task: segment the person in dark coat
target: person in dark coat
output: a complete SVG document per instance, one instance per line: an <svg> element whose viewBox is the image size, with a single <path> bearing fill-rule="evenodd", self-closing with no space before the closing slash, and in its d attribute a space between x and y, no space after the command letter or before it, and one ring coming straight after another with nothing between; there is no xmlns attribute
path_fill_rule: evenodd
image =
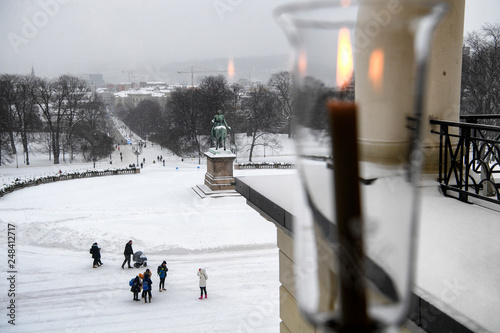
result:
<svg viewBox="0 0 500 333"><path fill-rule="evenodd" d="M144 276L143 285L143 292L145 303L147 302L147 297L149 294L149 303L151 303L152 293L151 294L152 286L152 281L150 278L150 276L145 274Z"/></svg>
<svg viewBox="0 0 500 333"><path fill-rule="evenodd" d="M148 277L152 277L152 274L149 268L144 272L144 279L146 279Z"/></svg>
<svg viewBox="0 0 500 333"><path fill-rule="evenodd" d="M149 270L151 269L146 269L146 270L143 274L143 281L149 280L152 275L151 271ZM148 290L143 288L142 297L142 298L146 298L147 291Z"/></svg>
<svg viewBox="0 0 500 333"><path fill-rule="evenodd" d="M128 268L133 268L130 263L131 261L131 257L133 254L134 253L132 247L132 240L128 240L130 241L125 245L125 248L124 253L125 259L121 267L122 267L123 270L124 268L125 263L128 263Z"/></svg>
<svg viewBox="0 0 500 333"><path fill-rule="evenodd" d="M89 251L90 254L92 254L93 262L93 268L99 267L102 264L100 260L101 257L100 252L100 248L99 248L97 243L94 243L91 247Z"/></svg>
<svg viewBox="0 0 500 333"><path fill-rule="evenodd" d="M164 290L166 291L165 286L165 279L167 275L168 269L166 265L167 264L166 261L162 261L164 262L159 266L158 265L157 272L158 274L160 279L159 288L159 292L163 292L161 291Z"/></svg>
<svg viewBox="0 0 500 333"><path fill-rule="evenodd" d="M138 297L139 293L141 290L142 285L140 277L141 274L138 275L140 276L136 276L133 283L131 290L133 292L134 296L134 301L140 301L140 299Z"/></svg>

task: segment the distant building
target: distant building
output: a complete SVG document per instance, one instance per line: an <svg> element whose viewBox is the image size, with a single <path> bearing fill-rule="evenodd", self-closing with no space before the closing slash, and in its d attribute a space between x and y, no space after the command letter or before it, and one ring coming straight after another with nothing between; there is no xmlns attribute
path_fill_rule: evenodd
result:
<svg viewBox="0 0 500 333"><path fill-rule="evenodd" d="M146 87L146 88L131 90L133 89L124 90L114 93L114 104L115 108L121 105L126 106L132 107L136 107L142 101L147 99L156 101L163 107L165 106L167 101L172 91L165 86L156 86L154 87ZM120 85L116 86L119 87Z"/></svg>
<svg viewBox="0 0 500 333"><path fill-rule="evenodd" d="M152 88L157 87L165 87L169 86L164 82L160 81L158 82L140 82L140 86L141 88L145 88L152 87Z"/></svg>
<svg viewBox="0 0 500 333"><path fill-rule="evenodd" d="M103 101L105 105L109 107L114 108L114 101L115 99L114 92L107 88L98 88L97 87L96 92L100 97Z"/></svg>
<svg viewBox="0 0 500 333"><path fill-rule="evenodd" d="M103 74L80 74L79 77L84 80L88 82L91 85L96 87L97 88L105 87L106 85L103 76Z"/></svg>

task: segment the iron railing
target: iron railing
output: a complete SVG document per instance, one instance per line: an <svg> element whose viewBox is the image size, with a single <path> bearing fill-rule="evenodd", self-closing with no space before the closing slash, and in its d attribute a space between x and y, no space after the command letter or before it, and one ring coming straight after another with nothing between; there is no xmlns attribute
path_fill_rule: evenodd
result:
<svg viewBox="0 0 500 333"><path fill-rule="evenodd" d="M500 119L500 115L476 115L459 117L466 122L456 122L437 120L430 120L431 125L439 125L439 131L432 130L432 133L440 135L439 169L439 182L443 195L452 196L456 195L461 201L470 202L472 198L482 200L496 204L500 204L499 184L496 179L500 173L500 126L483 124L484 122L493 123Z"/></svg>

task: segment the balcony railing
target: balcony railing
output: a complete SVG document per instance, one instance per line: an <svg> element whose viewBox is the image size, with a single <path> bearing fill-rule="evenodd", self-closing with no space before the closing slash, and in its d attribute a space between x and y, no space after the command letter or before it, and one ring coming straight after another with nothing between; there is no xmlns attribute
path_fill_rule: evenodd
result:
<svg viewBox="0 0 500 333"><path fill-rule="evenodd" d="M500 204L499 184L496 178L500 177L500 126L492 125L500 119L500 115L476 115L472 116L460 116L466 122L456 122L437 120L431 120L430 124L439 125L439 131L432 130L432 133L440 135L439 172L439 182L443 194L449 196L455 196L462 201L469 202L476 200L481 200L496 204Z"/></svg>

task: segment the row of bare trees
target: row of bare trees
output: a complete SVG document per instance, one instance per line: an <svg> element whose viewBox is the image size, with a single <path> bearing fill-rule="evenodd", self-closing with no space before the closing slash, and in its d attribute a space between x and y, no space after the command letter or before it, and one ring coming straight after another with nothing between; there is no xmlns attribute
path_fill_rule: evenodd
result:
<svg viewBox="0 0 500 333"><path fill-rule="evenodd" d="M288 72L278 72L271 77L267 84L256 83L246 88L238 84L228 84L223 76L209 76L203 79L198 87L178 88L173 91L164 109L154 101L144 100L135 107L124 107L117 111L118 116L133 130L143 137L148 137L152 140L159 143L179 155L192 156L201 156L202 152L210 146L211 121L218 110L222 110L227 122L231 128L229 135L231 146L240 151L248 151L250 161L253 156L254 148L258 146L266 146L276 150L279 145L271 134L280 133L291 135L293 119L292 79ZM239 147L234 134L245 133L250 138L247 146Z"/></svg>
<svg viewBox="0 0 500 333"><path fill-rule="evenodd" d="M465 43L463 55L462 76L461 103L461 114L500 114L500 24L496 24L486 24L479 30L468 34L465 39Z"/></svg>
<svg viewBox="0 0 500 333"><path fill-rule="evenodd" d="M21 75L1 74L0 82L0 162L11 161L13 156L17 156L16 142L22 142L24 162L30 165L30 147L34 143L40 143L43 137L47 137L49 158L53 158L53 164L59 164L61 156L65 159L65 154L69 153L71 162L75 155L81 153L87 161L94 161L109 154L112 150L112 139L108 135L108 128L104 105L97 95L91 92L90 88L86 81L70 75L64 75L54 79L45 79L27 75Z"/></svg>

